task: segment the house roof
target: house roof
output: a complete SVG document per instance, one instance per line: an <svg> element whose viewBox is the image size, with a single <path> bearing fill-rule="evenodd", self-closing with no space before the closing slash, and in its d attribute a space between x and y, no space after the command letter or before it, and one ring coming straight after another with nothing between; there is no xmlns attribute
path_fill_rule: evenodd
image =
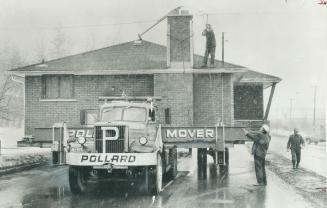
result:
<svg viewBox="0 0 327 208"><path fill-rule="evenodd" d="M142 40L141 44L136 44L132 41L78 54L69 56L32 65L31 65L9 70L13 72L27 75L57 73L86 74L117 74L150 73L164 73L185 72L185 70L168 69L166 59L166 47L152 42ZM250 81L257 80L257 82L263 81L280 82L279 78L257 72L251 71L245 67L217 60L215 62L215 67L208 69L201 69L203 58L204 56L194 55L194 68L191 70L187 70L191 73L225 73L244 72L243 77L241 81L249 80Z"/></svg>
<svg viewBox="0 0 327 208"><path fill-rule="evenodd" d="M274 83L277 83L281 81L282 79L278 77L270 75L264 73L258 72L248 69L243 73L241 74L236 74L235 78L234 76L234 81L240 83L238 84L255 83L262 83L265 89L266 88L270 86Z"/></svg>

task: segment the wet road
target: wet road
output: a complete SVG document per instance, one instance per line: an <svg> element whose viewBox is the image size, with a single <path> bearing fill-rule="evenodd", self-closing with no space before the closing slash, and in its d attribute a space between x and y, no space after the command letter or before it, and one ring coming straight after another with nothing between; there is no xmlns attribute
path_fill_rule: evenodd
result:
<svg viewBox="0 0 327 208"><path fill-rule="evenodd" d="M172 182L166 182L166 186L159 196L150 196L140 192L136 186L131 187L125 184L93 184L89 186L87 193L82 196L73 196L70 192L68 184L67 171L67 167L54 167L46 166L20 173L0 177L0 207L38 207L42 208L47 207L134 207L164 207L195 208L199 207L203 208L208 207L238 207L242 208L253 207L263 208L278 207L313 207L307 202L290 187L282 182L276 175L268 171L268 187L255 187L251 185L255 183L255 178L253 170L253 161L245 146L237 146L234 148L230 149L230 169L229 174L217 175L212 165L208 167L208 175L206 179L197 179L195 150L192 158L179 158L179 173L176 179ZM207 162L212 163L211 157Z"/></svg>
<svg viewBox="0 0 327 208"><path fill-rule="evenodd" d="M306 169L314 172L322 176L327 177L327 165L326 167L327 160L326 147L326 143L322 142L316 145L314 144L306 144L304 149L302 149L301 154L301 158L300 167L302 167ZM286 150L286 146L288 139L287 135L284 137L272 135L272 140L270 144L269 151L283 156L291 160L291 151L287 152ZM292 165L290 160L290 166Z"/></svg>

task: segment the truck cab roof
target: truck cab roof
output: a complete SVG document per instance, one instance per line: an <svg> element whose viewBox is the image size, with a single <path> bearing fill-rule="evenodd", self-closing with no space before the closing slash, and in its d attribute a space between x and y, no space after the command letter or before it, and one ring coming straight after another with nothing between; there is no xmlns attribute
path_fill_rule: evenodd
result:
<svg viewBox="0 0 327 208"><path fill-rule="evenodd" d="M112 101L108 103L104 103L101 107L101 111L102 110L106 108L110 108L119 106L126 107L136 107L147 108L147 109L151 108L151 103L147 102L139 102L123 101Z"/></svg>

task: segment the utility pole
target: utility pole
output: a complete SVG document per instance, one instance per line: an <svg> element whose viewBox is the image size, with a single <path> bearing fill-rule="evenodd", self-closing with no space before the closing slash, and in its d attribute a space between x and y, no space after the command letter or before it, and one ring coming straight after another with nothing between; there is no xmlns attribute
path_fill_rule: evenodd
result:
<svg viewBox="0 0 327 208"><path fill-rule="evenodd" d="M224 32L222 32L222 64L224 64L224 41L225 43L224 36Z"/></svg>
<svg viewBox="0 0 327 208"><path fill-rule="evenodd" d="M316 120L316 99L317 85L315 85L314 88L314 100L313 115L313 125L315 128Z"/></svg>

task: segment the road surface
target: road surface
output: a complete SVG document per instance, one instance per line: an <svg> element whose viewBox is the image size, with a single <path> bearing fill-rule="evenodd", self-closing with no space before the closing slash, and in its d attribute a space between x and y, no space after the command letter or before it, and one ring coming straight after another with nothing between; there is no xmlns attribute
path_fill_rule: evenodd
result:
<svg viewBox="0 0 327 208"><path fill-rule="evenodd" d="M313 144L306 144L304 149L302 149L300 167L302 167L306 169L314 172L322 176L327 177L327 166L326 153L327 155L326 148L326 144L325 142L321 142L317 145ZM291 160L291 151L287 152L286 147L287 142L288 140L288 136L283 136L285 137L274 135L272 135L272 139L270 143L269 151L283 156ZM290 163L290 167L292 165L291 161Z"/></svg>
<svg viewBox="0 0 327 208"><path fill-rule="evenodd" d="M82 196L73 196L70 191L68 184L67 171L67 167L57 167L45 166L27 171L0 177L0 207L25 207L23 208L38 207L42 208L49 207L83 207L87 208L96 207L132 207L130 208L157 207L201 208L210 207L245 208L250 207L267 208L280 207L309 208L315 206L297 194L295 190L273 173L268 171L268 187L256 187L251 185L255 183L255 178L252 158L246 146L243 145L230 149L230 167L229 174L217 175L210 164L207 179L198 179L196 168L196 151L193 151L193 158L179 158L179 172L177 177L174 181L166 183L164 190L156 197L140 193L137 187L120 184L93 184L88 187L87 193ZM211 157L207 162L212 163Z"/></svg>

